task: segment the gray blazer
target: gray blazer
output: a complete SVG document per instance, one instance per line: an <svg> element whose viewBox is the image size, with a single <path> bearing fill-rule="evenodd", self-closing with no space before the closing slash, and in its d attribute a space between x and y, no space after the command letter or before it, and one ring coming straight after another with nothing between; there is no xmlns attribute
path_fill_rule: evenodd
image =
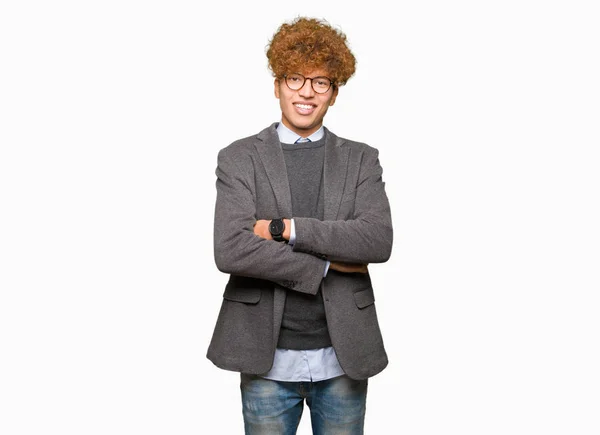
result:
<svg viewBox="0 0 600 435"><path fill-rule="evenodd" d="M207 356L217 367L252 374L264 374L271 368L282 319L286 295L289 290L312 294L322 291L330 337L341 367L348 376L355 379L365 379L382 371L388 362L376 314L373 290L369 274L340 273L330 269L324 279L325 260L359 263L377 263L387 261L391 255L393 235L390 208L384 186L377 150L365 144L343 139L326 130L324 173L324 220L294 217L296 238L294 246L260 238L252 232L257 219L292 218L291 199L285 161L274 123L259 134L236 141L218 153L214 234L214 252L216 265L220 271L230 274Z"/></svg>

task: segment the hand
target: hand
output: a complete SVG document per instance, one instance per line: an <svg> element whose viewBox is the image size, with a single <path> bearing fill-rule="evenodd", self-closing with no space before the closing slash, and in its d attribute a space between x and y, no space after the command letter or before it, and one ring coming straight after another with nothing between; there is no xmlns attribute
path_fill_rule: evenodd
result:
<svg viewBox="0 0 600 435"><path fill-rule="evenodd" d="M272 240L271 233L270 235L269 227L271 220L264 220L260 219L262 220L257 220L253 228L254 234L264 239ZM282 235L284 239L289 241L290 237L291 229L291 219L283 219L285 225L285 229Z"/></svg>
<svg viewBox="0 0 600 435"><path fill-rule="evenodd" d="M339 272L346 273L368 273L368 267L367 269L368 264L353 263L335 262L331 262L329 268L330 269L335 270Z"/></svg>
<svg viewBox="0 0 600 435"><path fill-rule="evenodd" d="M272 238L269 229L270 220L257 220L253 228L254 234L264 239L271 240L272 240Z"/></svg>

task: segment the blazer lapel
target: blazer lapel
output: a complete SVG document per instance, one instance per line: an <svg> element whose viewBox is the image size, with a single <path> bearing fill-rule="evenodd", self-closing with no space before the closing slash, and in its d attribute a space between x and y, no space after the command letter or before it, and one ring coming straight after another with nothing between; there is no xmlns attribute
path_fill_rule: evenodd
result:
<svg viewBox="0 0 600 435"><path fill-rule="evenodd" d="M269 127L259 133L257 137L261 142L256 144L255 147L262 162L271 186L275 196L278 207L279 217L291 218L292 210L291 196L286 166L283 153L275 127L276 127L276 122Z"/></svg>
<svg viewBox="0 0 600 435"><path fill-rule="evenodd" d="M341 146L345 141L327 130L326 131L325 157L324 168L324 220L336 220L346 180L349 149Z"/></svg>

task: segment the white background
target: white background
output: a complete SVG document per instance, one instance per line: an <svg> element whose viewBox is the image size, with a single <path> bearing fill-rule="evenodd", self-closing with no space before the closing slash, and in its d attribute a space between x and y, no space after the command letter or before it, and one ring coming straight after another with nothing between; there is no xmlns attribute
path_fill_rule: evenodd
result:
<svg viewBox="0 0 600 435"><path fill-rule="evenodd" d="M600 17L593 1L427 1L391 3L378 1L212 2L209 9L195 1L6 1L0 7L0 428L2 435L243 434L238 374L217 369L205 357L227 278L214 267L212 239L217 150L280 119L264 51L278 25L299 15L323 18L344 31L357 58L357 70L326 117L326 125L337 134L378 147L395 225L394 251L388 263L371 266L381 325L391 364L370 381L365 433L415 435L600 434L600 204L600 62ZM310 434L307 409L299 433Z"/></svg>

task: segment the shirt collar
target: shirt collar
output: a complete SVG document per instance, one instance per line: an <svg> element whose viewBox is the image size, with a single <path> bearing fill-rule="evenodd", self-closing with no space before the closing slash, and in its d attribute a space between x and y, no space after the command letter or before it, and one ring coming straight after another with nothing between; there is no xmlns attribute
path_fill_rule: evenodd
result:
<svg viewBox="0 0 600 435"><path fill-rule="evenodd" d="M278 134L280 142L288 144L294 144L301 136L291 130L287 127L281 122L279 122L276 130ZM308 137L309 140L313 142L321 139L324 135L324 128L322 125L317 131Z"/></svg>

